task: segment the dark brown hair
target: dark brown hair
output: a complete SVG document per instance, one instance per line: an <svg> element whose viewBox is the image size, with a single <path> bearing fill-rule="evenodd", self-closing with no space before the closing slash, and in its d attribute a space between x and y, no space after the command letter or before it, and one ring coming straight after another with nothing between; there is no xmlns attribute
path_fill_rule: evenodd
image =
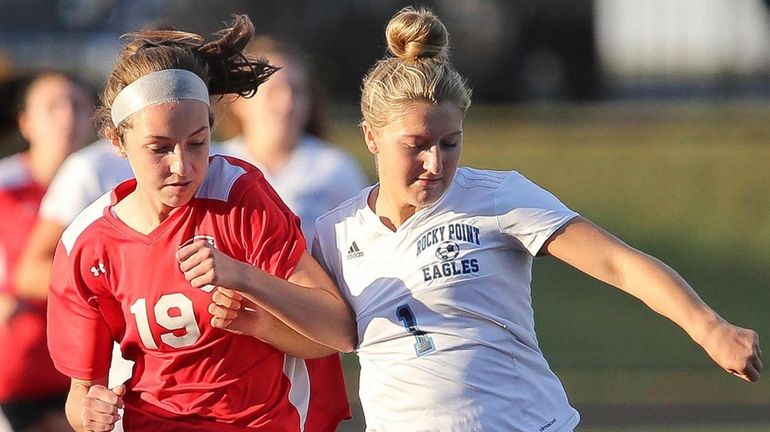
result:
<svg viewBox="0 0 770 432"><path fill-rule="evenodd" d="M110 114L113 101L119 92L134 81L147 74L168 69L181 69L191 71L200 77L207 85L211 95L235 94L249 98L256 92L259 85L267 80L277 69L263 60L250 58L241 52L254 35L254 27L247 15L235 15L230 27L223 29L216 34L217 40L206 43L203 37L197 34L174 30L150 30L131 33L124 35L128 42L120 56L101 94L100 107L96 114L97 124L100 133L104 138L122 137L125 129L131 127L129 119L119 125L113 125Z"/></svg>

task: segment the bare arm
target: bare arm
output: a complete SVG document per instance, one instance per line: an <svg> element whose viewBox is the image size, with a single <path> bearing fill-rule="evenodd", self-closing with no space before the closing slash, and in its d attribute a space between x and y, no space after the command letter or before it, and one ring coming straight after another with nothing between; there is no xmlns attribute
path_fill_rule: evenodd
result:
<svg viewBox="0 0 770 432"><path fill-rule="evenodd" d="M95 431L111 431L114 427L115 422L119 420L118 409L123 407L122 397L125 392L125 386L121 385L112 390L106 388L107 377L97 380L86 380L72 379L65 407L66 418L76 432Z"/></svg>
<svg viewBox="0 0 770 432"><path fill-rule="evenodd" d="M281 322L276 328L287 326L284 330L291 330L319 344L344 352L351 352L356 344L356 326L350 310L334 284L315 260L305 252L288 281L269 274L251 265L236 260L211 247L204 241L197 241L177 251L181 269L194 287L202 287L209 284L228 288L238 292ZM266 337L277 342L279 338L262 334L261 338ZM290 341L299 341L289 333ZM308 352L309 356L318 356Z"/></svg>
<svg viewBox="0 0 770 432"><path fill-rule="evenodd" d="M306 359L323 357L339 352L335 349L315 342L297 332L238 292L223 288L219 286L212 296L213 303L209 306L209 311L212 315L211 323L213 327L230 331L237 334L243 334L255 337L292 356Z"/></svg>
<svg viewBox="0 0 770 432"><path fill-rule="evenodd" d="M17 265L14 276L16 286L21 297L29 299L45 299L47 295L53 260L58 242L65 228L59 222L47 219L38 219L28 239Z"/></svg>
<svg viewBox="0 0 770 432"><path fill-rule="evenodd" d="M675 322L697 343L705 350L714 361L728 372L748 381L757 381L762 368L759 338L755 332L732 325L722 318L702 300L682 277L661 261L629 246L607 232L583 218L577 218L556 233L543 247L544 251L591 276L616 287L641 300L651 309Z"/></svg>

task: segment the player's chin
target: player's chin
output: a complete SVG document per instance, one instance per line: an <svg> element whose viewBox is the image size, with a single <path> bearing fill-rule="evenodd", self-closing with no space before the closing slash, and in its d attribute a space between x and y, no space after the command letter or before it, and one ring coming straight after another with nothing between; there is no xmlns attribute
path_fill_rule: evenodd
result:
<svg viewBox="0 0 770 432"><path fill-rule="evenodd" d="M165 197L164 202L165 205L171 208L176 208L181 207L188 204L192 199L194 197L194 193L184 193L180 194L169 194Z"/></svg>
<svg viewBox="0 0 770 432"><path fill-rule="evenodd" d="M432 205L440 199L444 192L445 188L421 188L421 190L417 191L414 198L415 203L416 207L420 208Z"/></svg>

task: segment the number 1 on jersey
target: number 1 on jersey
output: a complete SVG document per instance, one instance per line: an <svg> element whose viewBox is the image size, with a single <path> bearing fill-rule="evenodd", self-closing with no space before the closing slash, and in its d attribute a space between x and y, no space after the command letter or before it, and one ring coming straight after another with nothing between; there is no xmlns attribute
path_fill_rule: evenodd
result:
<svg viewBox="0 0 770 432"><path fill-rule="evenodd" d="M407 331L415 337L416 341L414 346L416 354L419 357L435 351L435 346L432 338L418 328L416 319L411 309L407 303L398 307L396 311L396 315L403 324Z"/></svg>

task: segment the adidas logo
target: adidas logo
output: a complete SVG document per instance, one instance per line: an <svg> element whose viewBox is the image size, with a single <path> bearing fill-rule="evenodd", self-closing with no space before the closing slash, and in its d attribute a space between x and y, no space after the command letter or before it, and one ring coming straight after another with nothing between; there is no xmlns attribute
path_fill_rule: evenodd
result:
<svg viewBox="0 0 770 432"><path fill-rule="evenodd" d="M360 250L355 241L353 241L347 252L347 260L348 260L361 257L365 254Z"/></svg>

